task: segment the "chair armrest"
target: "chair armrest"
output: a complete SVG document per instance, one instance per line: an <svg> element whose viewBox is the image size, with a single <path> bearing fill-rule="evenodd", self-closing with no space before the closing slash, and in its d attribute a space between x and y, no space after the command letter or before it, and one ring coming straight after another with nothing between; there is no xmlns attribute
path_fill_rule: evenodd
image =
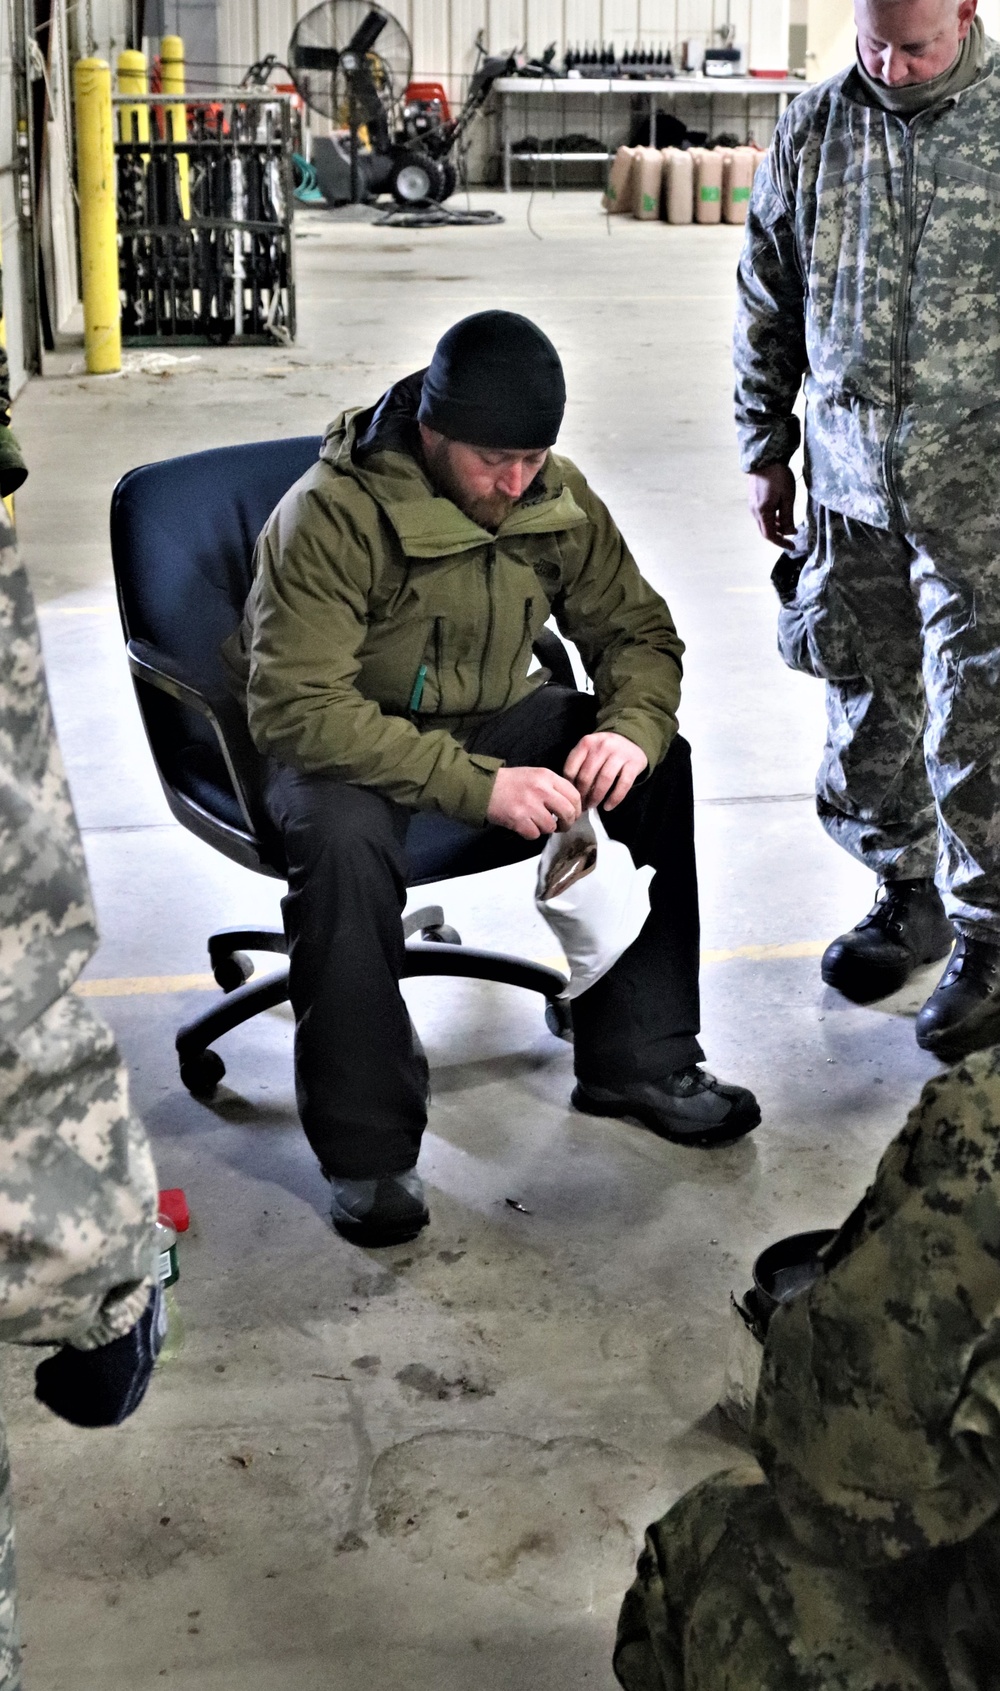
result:
<svg viewBox="0 0 1000 1691"><path fill-rule="evenodd" d="M260 799L260 756L253 744L246 721L237 699L226 690L206 693L180 662L143 639L129 639L126 647L129 669L134 679L159 690L179 703L196 711L208 721L214 732L231 782L250 834L259 841L269 824Z"/></svg>

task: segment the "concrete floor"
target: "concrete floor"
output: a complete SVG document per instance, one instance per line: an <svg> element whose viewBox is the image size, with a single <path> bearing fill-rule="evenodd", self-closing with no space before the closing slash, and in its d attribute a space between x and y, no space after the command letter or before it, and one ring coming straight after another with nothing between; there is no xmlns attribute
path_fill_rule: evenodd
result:
<svg viewBox="0 0 1000 1691"><path fill-rule="evenodd" d="M195 1220L181 1247L182 1350L159 1371L144 1409L121 1431L82 1434L49 1417L31 1398L31 1355L3 1358L16 1473L28 1691L142 1691L165 1683L184 1691L429 1691L610 1690L613 1623L646 1522L735 1451L713 1409L722 1383L730 1290L744 1289L754 1254L774 1235L842 1218L934 1066L913 1044L912 1013L931 983L869 1011L837 1002L818 981L818 951L868 906L872 880L825 841L808 802L823 717L820 686L784 671L775 653L769 550L751 531L733 447L728 352L738 231L606 223L589 194L535 199L530 233L524 197L495 201L509 218L502 228L396 233L308 214L298 222L299 339L292 349L200 352L151 375L134 354L120 379L86 379L69 357L19 399L15 421L33 474L17 501L20 532L39 598L55 705L91 866L104 942L87 975L125 1050L164 1184L185 1187ZM412 1247L367 1255L337 1239L326 1222L326 1189L295 1119L287 1011L267 1015L222 1042L229 1077L211 1108L181 1089L172 1054L174 1028L204 1000L205 938L211 927L277 914L278 886L233 868L171 822L145 751L121 655L106 536L109 492L128 466L193 448L313 430L425 361L438 334L461 314L493 304L528 311L552 334L566 361L570 400L562 442L611 505L647 574L667 595L689 648L682 727L694 746L705 936L704 1029L710 1065L759 1092L765 1121L751 1140L715 1153L680 1150L635 1127L570 1112L571 1051L548 1035L535 999L489 984L414 982L405 990L432 1063L434 1097L422 1164L433 1224ZM530 908L531 864L450 887L443 902L466 939L548 957L554 945Z"/></svg>

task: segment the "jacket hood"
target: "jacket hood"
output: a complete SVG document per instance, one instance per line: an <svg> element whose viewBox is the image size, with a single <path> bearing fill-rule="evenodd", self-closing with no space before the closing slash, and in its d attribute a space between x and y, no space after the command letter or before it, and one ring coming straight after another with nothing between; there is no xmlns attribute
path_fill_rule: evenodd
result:
<svg viewBox="0 0 1000 1691"><path fill-rule="evenodd" d="M358 483L381 508L408 556L415 558L445 557L521 534L557 533L588 521L565 481L562 460L551 453L543 470L495 534L475 523L450 500L437 494L424 468L420 454L417 415L424 373L421 369L393 385L373 406L345 411L328 427L320 453L321 460Z"/></svg>

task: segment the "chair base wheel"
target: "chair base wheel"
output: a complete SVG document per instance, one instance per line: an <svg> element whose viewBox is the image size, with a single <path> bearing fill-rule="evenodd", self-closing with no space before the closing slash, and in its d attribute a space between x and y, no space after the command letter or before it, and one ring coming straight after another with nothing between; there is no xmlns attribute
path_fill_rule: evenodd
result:
<svg viewBox="0 0 1000 1691"><path fill-rule="evenodd" d="M544 1013L546 1025L554 1036L570 1043L573 1043L573 1032L572 1019L569 1001L563 998L547 999Z"/></svg>
<svg viewBox="0 0 1000 1691"><path fill-rule="evenodd" d="M197 1056L187 1059L180 1064L180 1077L183 1084L192 1095L198 1098L209 1099L213 1096L226 1071L224 1062L215 1051L208 1049Z"/></svg>
<svg viewBox="0 0 1000 1691"><path fill-rule="evenodd" d="M223 992L230 993L246 983L254 975L254 963L245 952L237 951L222 959L214 966L213 973L216 982Z"/></svg>
<svg viewBox="0 0 1000 1691"><path fill-rule="evenodd" d="M440 924L421 929L421 937L425 942L442 944L461 945L461 937L457 930L447 924Z"/></svg>

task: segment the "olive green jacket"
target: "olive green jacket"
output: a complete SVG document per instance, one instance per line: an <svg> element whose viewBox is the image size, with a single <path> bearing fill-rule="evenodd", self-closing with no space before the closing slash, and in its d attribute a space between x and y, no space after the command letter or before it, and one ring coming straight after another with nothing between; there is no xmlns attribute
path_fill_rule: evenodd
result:
<svg viewBox="0 0 1000 1691"><path fill-rule="evenodd" d="M413 450L420 377L410 377L390 391L375 409L347 412L330 427L316 466L298 481L273 512L257 543L254 580L241 628L223 647L224 658L246 697L250 730L259 751L303 771L331 771L346 781L374 788L406 805L482 824L500 759L467 752L462 743L484 719L517 703L544 677L529 673L533 640L550 616L578 647L596 688L599 727L618 731L642 747L652 768L661 760L676 729L682 647L664 601L646 584L606 509L571 462L555 456L495 534L479 527L446 498L436 495Z"/></svg>

